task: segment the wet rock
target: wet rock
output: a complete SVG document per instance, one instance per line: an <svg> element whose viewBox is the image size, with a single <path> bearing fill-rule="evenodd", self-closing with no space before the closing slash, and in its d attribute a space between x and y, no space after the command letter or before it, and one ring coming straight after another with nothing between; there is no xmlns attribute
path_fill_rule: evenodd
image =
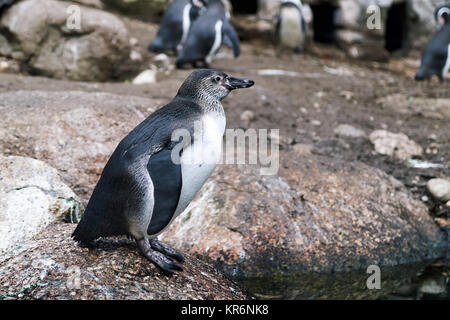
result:
<svg viewBox="0 0 450 320"><path fill-rule="evenodd" d="M184 271L176 274L172 277L165 276L140 254L134 242L129 240L101 240L94 249L81 248L69 237L74 229L73 225L57 223L51 225L39 235L32 239L32 245L24 252L0 264L0 299L8 297L16 299L41 299L52 300L56 299L73 300L83 299L96 300L106 300L129 299L134 300L163 299L168 300L189 299L223 299L230 300L247 298L237 286L226 279L209 265L187 255L183 265Z"/></svg>
<svg viewBox="0 0 450 320"><path fill-rule="evenodd" d="M401 133L394 133L384 130L376 130L370 134L369 138L374 146L376 152L380 154L386 155L402 160L406 160L411 158L414 156L421 156L423 152L422 147L415 142L409 139L405 134Z"/></svg>
<svg viewBox="0 0 450 320"><path fill-rule="evenodd" d="M84 197L91 192L100 175L107 160L121 139L127 134L150 113L154 111L157 106L162 104L161 100L150 99L131 96L106 93L90 93L78 91L61 91L57 92L35 91L15 91L15 92L0 93L0 154L15 154L26 155L46 162L58 170L64 179L78 195Z"/></svg>
<svg viewBox="0 0 450 320"><path fill-rule="evenodd" d="M157 71L155 70L147 69L140 73L132 82L134 84L138 85L143 84L147 84L156 83L157 81Z"/></svg>
<svg viewBox="0 0 450 320"><path fill-rule="evenodd" d="M361 137L365 137L366 135L364 131L347 124L340 124L339 126L334 129L334 133L339 136L344 136L356 138Z"/></svg>
<svg viewBox="0 0 450 320"><path fill-rule="evenodd" d="M41 231L53 221L66 219L76 223L81 216L82 208L75 195L69 187L63 183L56 170L43 162L29 158L12 156L6 157L0 155L0 253L17 250L24 246L24 242Z"/></svg>
<svg viewBox="0 0 450 320"><path fill-rule="evenodd" d="M76 11L67 11L71 3L52 0L25 0L13 5L0 19L0 28L3 34L9 34L7 38L0 36L0 54L26 64L31 73L43 75L50 77L89 81L98 80L106 80L120 75L123 62L129 59L130 52L128 32L124 24L112 14L96 9L79 6L79 17Z"/></svg>
<svg viewBox="0 0 450 320"><path fill-rule="evenodd" d="M278 176L261 176L257 166L222 165L217 169L192 205L160 236L172 245L193 254L199 254L215 262L231 275L246 277L280 274L290 274L297 271L313 272L329 272L360 268L365 270L369 264L394 265L408 263L442 255L446 247L445 236L429 215L425 205L415 200L400 182L380 170L358 163L310 155L299 155L294 151L282 153L282 166Z"/></svg>
<svg viewBox="0 0 450 320"><path fill-rule="evenodd" d="M449 181L445 179L441 179L437 178L438 179L432 179L427 182L427 187L428 191L432 194L433 197L443 202L445 202L450 201L450 181Z"/></svg>

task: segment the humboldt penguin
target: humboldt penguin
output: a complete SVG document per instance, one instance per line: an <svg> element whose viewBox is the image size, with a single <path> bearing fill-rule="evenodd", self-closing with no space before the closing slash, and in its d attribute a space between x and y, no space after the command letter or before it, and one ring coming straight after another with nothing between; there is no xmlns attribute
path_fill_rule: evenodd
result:
<svg viewBox="0 0 450 320"><path fill-rule="evenodd" d="M159 52L168 50L172 50L176 53L180 48L181 43L186 40L187 35L193 21L198 18L205 9L208 0L174 0L165 13L162 20L155 39L149 44L148 49L154 52Z"/></svg>
<svg viewBox="0 0 450 320"><path fill-rule="evenodd" d="M186 64L191 64L196 68L200 62L204 67L208 68L215 55L225 40L232 44L235 59L240 55L240 43L236 32L230 22L223 3L221 0L209 0L206 11L193 23L190 29L186 40L183 45L176 62L176 67L181 68Z"/></svg>
<svg viewBox="0 0 450 320"><path fill-rule="evenodd" d="M435 9L435 19L438 25L438 31L442 26L446 25L445 24L444 14L450 15L450 2L448 2L442 4Z"/></svg>
<svg viewBox="0 0 450 320"><path fill-rule="evenodd" d="M280 46L292 50L297 54L303 53L307 38L307 28L303 13L303 7L300 0L281 0L280 12L276 24L276 33L278 37Z"/></svg>
<svg viewBox="0 0 450 320"><path fill-rule="evenodd" d="M234 89L251 87L254 83L251 79L234 78L218 70L204 69L192 72L182 84L177 94L170 103L153 113L121 141L107 163L89 201L84 214L72 236L75 240L85 245L92 245L93 241L101 237L127 235L135 240L140 251L148 260L169 274L182 269L176 261L183 262L184 258L180 253L159 242L156 238L176 217L184 211L214 169L220 158L226 121L223 107L221 101Z"/></svg>
<svg viewBox="0 0 450 320"><path fill-rule="evenodd" d="M436 32L427 45L422 55L422 59L420 67L415 77L418 81L430 78L432 75L437 75L440 81L443 82L450 67L450 13L443 13L442 18L446 23Z"/></svg>

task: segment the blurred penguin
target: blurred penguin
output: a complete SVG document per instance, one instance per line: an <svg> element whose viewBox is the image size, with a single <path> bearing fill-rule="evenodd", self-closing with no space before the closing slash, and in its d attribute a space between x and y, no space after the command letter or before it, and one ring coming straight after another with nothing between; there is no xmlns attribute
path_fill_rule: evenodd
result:
<svg viewBox="0 0 450 320"><path fill-rule="evenodd" d="M8 6L9 6L17 0L0 0L0 13L1 13L5 10L6 10Z"/></svg>
<svg viewBox="0 0 450 320"><path fill-rule="evenodd" d="M276 34L278 38L280 46L294 51L295 53L299 54L303 53L306 45L307 35L307 28L303 13L303 6L300 0L282 0L281 3L280 12L276 24Z"/></svg>
<svg viewBox="0 0 450 320"><path fill-rule="evenodd" d="M446 15L450 15L450 2L449 2L442 4L436 8L435 13L435 18L438 25L438 29L445 25L445 20L443 16L446 14Z"/></svg>
<svg viewBox="0 0 450 320"><path fill-rule="evenodd" d="M434 35L427 45L423 53L422 58L421 65L415 77L416 80L419 81L427 79L434 75L437 75L440 81L443 82L450 67L450 13L444 13L442 15L442 19L444 20L444 24Z"/></svg>
<svg viewBox="0 0 450 320"><path fill-rule="evenodd" d="M148 49L154 52L159 52L168 50L172 50L175 52L181 51L181 45L186 39L190 28L194 20L196 20L206 9L205 7L208 0L174 0L165 13L161 22L156 38L149 44Z"/></svg>
<svg viewBox="0 0 450 320"><path fill-rule="evenodd" d="M195 68L202 62L202 67L209 68L210 64L221 46L225 41L232 45L234 57L237 58L240 54L240 43L236 32L230 22L222 0L209 0L206 12L199 17L192 25L190 29L186 40L183 44L176 63L177 68L181 68L186 64L192 64Z"/></svg>

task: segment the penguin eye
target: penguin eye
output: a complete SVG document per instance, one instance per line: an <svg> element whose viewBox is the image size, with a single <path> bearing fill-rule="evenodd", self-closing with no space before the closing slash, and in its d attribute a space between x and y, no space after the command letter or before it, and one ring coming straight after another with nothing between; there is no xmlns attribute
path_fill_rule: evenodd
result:
<svg viewBox="0 0 450 320"><path fill-rule="evenodd" d="M220 76L216 76L215 79L216 82L218 82L222 79L221 78Z"/></svg>

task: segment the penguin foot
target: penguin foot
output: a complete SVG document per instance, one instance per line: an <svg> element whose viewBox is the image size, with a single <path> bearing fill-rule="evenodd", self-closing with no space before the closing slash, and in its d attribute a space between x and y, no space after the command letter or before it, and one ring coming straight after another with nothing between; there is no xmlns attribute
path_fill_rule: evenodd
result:
<svg viewBox="0 0 450 320"><path fill-rule="evenodd" d="M183 271L182 267L175 262L169 257L160 252L153 250L149 242L146 238L140 240L136 240L137 245L141 252L148 260L161 269L168 275L172 275L174 271Z"/></svg>
<svg viewBox="0 0 450 320"><path fill-rule="evenodd" d="M159 241L155 239L149 240L152 249L162 253L167 256L176 260L179 262L183 263L184 262L184 258L182 254L175 250L163 244Z"/></svg>

